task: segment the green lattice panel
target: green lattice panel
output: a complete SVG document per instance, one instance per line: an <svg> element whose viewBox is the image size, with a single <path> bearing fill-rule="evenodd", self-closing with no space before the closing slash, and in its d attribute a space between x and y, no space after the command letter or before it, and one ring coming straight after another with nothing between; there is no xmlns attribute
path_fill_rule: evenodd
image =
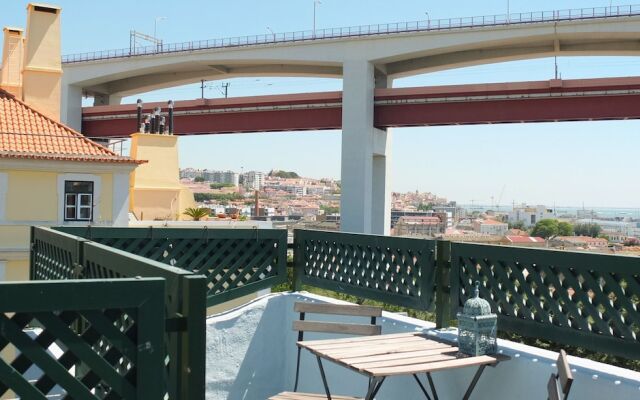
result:
<svg viewBox="0 0 640 400"><path fill-rule="evenodd" d="M89 242L83 246L83 264L82 277L90 279L110 279L138 277L160 277L165 279L165 314L167 319L184 319L185 329L170 330L165 333L166 358L165 360L169 399L192 398L196 399L205 396L202 392L204 385L204 354L201 349L205 346L204 326L205 312L205 279L201 276L195 276L189 272L103 245ZM126 327L131 323L126 319L121 319L115 322L117 326ZM187 344L194 347L184 349Z"/></svg>
<svg viewBox="0 0 640 400"><path fill-rule="evenodd" d="M207 305L213 305L236 298L286 281L286 230L230 229L188 229L154 228L76 228L60 227L56 229L84 237L90 240L143 257L198 274L207 276Z"/></svg>
<svg viewBox="0 0 640 400"><path fill-rule="evenodd" d="M31 280L44 280L71 279L76 276L75 266L79 264L80 250L80 245L76 237L67 234L63 234L44 228L33 227L31 236L30 275Z"/></svg>
<svg viewBox="0 0 640 400"><path fill-rule="evenodd" d="M460 308L472 294L474 281L480 281L481 297L489 301L493 309L499 316L499 329L517 332L527 336L538 337L629 357L640 357L640 314L637 309L640 298L640 258L546 250L454 243L451 250L452 267L456 275L452 292L458 296L454 303Z"/></svg>
<svg viewBox="0 0 640 400"><path fill-rule="evenodd" d="M397 305L426 309L430 308L433 299L435 270L435 241L426 240L333 232L296 230L294 247L297 278L301 283Z"/></svg>
<svg viewBox="0 0 640 400"><path fill-rule="evenodd" d="M15 355L0 359L0 397L10 392L24 399L43 400L55 389L63 389L62 399L160 399L164 390L163 381L156 379L163 371L164 347L161 339L165 321L163 313L164 281L160 279L123 280L114 281L74 280L0 284L0 350L7 348ZM30 335L24 329L33 324L41 326ZM54 344L59 347L60 352L47 351ZM26 376L37 371L35 380ZM126 326L116 324L122 320L128 321Z"/></svg>

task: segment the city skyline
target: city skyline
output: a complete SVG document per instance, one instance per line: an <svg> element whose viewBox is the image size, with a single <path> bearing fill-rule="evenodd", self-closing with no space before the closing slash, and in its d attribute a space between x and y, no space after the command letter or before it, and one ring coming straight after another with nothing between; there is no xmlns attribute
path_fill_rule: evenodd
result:
<svg viewBox="0 0 640 400"><path fill-rule="evenodd" d="M640 144L640 121L592 122L413 128L392 129L391 190L401 192L417 190L435 192L463 203L473 201L488 203L491 197L498 197L504 188L502 203L558 204L593 207L640 207L640 185L634 185L636 150ZM58 2L63 8L63 54L128 46L128 30L133 29L153 33L155 17L168 17L157 22L157 35L168 42L263 33L292 31L311 29L312 2L285 0L270 4L254 1L240 1L229 4L201 1L188 2L192 7L160 1L127 2L116 0L108 4L88 4L65 0ZM280 169L293 170L305 176L340 178L340 131L322 132L244 134L180 138L180 166L200 167L214 159L218 169L268 170L276 166ZM469 1L441 4L432 4L415 1L390 4L381 0L344 2L326 0L317 8L317 28L352 25L505 13L506 1L489 1L480 3ZM394 87L552 79L555 72L555 59L546 58L457 69L399 79L394 82ZM294 78L245 78L230 80L230 96L317 91L341 90L340 79ZM640 61L631 57L561 58L557 60L562 79L638 75ZM200 98L200 82L189 85L124 98L129 104L139 97L145 101ZM541 1L534 6L527 2L511 0L511 12L602 6L609 6L608 1L565 1L559 6L557 2ZM14 15L21 15L27 1L17 1L7 5L7 13L0 16L2 25L17 25ZM220 82L207 82L205 97L221 97ZM90 17L96 15L112 22L97 32ZM120 15L120 5L131 11L126 15ZM95 35L78 34L90 29ZM195 15L192 11L195 7L201 11ZM625 2L613 2L614 7ZM278 12L285 7L288 13Z"/></svg>

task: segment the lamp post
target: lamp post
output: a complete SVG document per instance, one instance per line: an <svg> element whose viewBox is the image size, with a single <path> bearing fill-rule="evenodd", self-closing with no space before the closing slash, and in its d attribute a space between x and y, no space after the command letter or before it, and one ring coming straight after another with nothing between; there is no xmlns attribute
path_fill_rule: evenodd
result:
<svg viewBox="0 0 640 400"><path fill-rule="evenodd" d="M315 39L316 33L316 6L323 3L319 0L314 0L313 3L313 36Z"/></svg>
<svg viewBox="0 0 640 400"><path fill-rule="evenodd" d="M154 38L158 39L157 38L157 26L158 22L162 20L166 20L168 18L166 17L156 17L154 23Z"/></svg>
<svg viewBox="0 0 640 400"><path fill-rule="evenodd" d="M427 29L431 28L430 27L430 16L429 12L425 12L425 14L427 17Z"/></svg>
<svg viewBox="0 0 640 400"><path fill-rule="evenodd" d="M273 42L277 41L276 40L276 36L275 33L270 27L266 27L267 30L272 34L273 38Z"/></svg>
<svg viewBox="0 0 640 400"><path fill-rule="evenodd" d="M157 40L156 45L160 47L160 51L162 48L162 41L158 41L157 34L157 27L158 21L165 20L168 18L166 17L155 17L154 24L154 31L153 38Z"/></svg>
<svg viewBox="0 0 640 400"><path fill-rule="evenodd" d="M510 0L507 0L507 23L510 23Z"/></svg>

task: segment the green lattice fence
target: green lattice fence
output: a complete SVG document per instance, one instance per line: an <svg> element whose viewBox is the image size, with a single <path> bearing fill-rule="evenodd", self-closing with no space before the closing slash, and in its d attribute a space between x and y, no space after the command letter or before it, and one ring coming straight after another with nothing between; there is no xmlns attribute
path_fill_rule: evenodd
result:
<svg viewBox="0 0 640 400"><path fill-rule="evenodd" d="M473 292L472 287L475 281L480 281L481 296L490 302L492 309L499 315L499 329L548 340L630 358L640 358L640 314L638 310L640 299L640 258L597 254L458 243L451 243L451 264L453 311L455 312Z"/></svg>
<svg viewBox="0 0 640 400"><path fill-rule="evenodd" d="M261 290L286 281L286 268L287 234L286 230L246 229L207 229L149 228L58 227L57 230L80 236L105 245L207 277L207 305L211 306Z"/></svg>
<svg viewBox="0 0 640 400"><path fill-rule="evenodd" d="M103 278L160 277L166 279L166 306L165 313L167 318L166 341L168 356L166 360L169 386L169 394L171 399L193 399L200 398L197 394L202 392L205 384L205 367L204 338L206 311L205 305L206 289L204 277L173 267L150 260L96 243L86 242L83 247L82 278L91 279Z"/></svg>
<svg viewBox="0 0 640 400"><path fill-rule="evenodd" d="M38 252L32 252L30 259L30 280L67 279L72 279L78 275L77 267L80 266L81 248L84 239L68 234L60 233L56 231L31 227L31 248L37 248Z"/></svg>
<svg viewBox="0 0 640 400"><path fill-rule="evenodd" d="M435 241L371 235L304 230L296 230L294 238L294 269L296 290L304 284L397 305L425 310L430 308L434 299L435 277Z"/></svg>
<svg viewBox="0 0 640 400"><path fill-rule="evenodd" d="M164 280L155 278L144 279L43 281L37 282L0 284L0 350L4 349L10 354L0 359L0 397L9 393L31 400L46 400L48 395L60 389L64 392L60 398L81 400L106 399L121 399L134 400L161 399L165 390L165 381L157 378L163 374L164 348L162 334L165 322L164 311ZM113 323L125 319L128 325L119 329ZM59 346L60 352L48 351L53 344ZM41 326L31 331L27 329L31 325ZM39 370L30 380L27 375Z"/></svg>
<svg viewBox="0 0 640 400"><path fill-rule="evenodd" d="M64 279L64 275L55 272L60 269L71 271L76 278L87 279L110 279L144 277L157 277L166 279L165 314L167 320L165 330L167 378L168 384L167 389L171 399L204 399L204 372L205 355L203 350L205 341L206 291L206 281L205 277L174 267L65 233L48 228L34 227L32 231L31 260L31 279L51 280ZM127 327L128 321L124 319L115 322L120 328ZM50 267L52 258L49 254L55 254L56 270Z"/></svg>

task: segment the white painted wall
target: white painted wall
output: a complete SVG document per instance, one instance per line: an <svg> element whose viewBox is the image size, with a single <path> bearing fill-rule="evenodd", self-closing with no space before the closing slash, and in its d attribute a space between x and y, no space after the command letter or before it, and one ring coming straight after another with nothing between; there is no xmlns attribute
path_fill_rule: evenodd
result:
<svg viewBox="0 0 640 400"><path fill-rule="evenodd" d="M207 376L206 387L208 400L265 399L276 393L293 388L295 372L296 334L291 329L292 321L299 316L292 311L295 301L339 302L333 299L302 293L270 294L237 309L210 317L207 321ZM479 382L472 398L476 400L502 399L537 400L546 398L546 383L555 366L557 354L529 346L499 340L500 350L513 358L493 368L487 368ZM575 379L570 399L640 399L640 373L569 356ZM324 361L330 387L333 394L364 396L367 381L365 377ZM440 399L461 398L475 371L474 367L451 372L435 372L433 376ZM434 324L385 312L381 320L382 334L428 330L439 336L454 339L457 331L434 332ZM382 400L400 400L423 399L412 377L395 377L387 379L376 398ZM301 366L300 391L324 393L316 360L305 352ZM330 338L329 335L309 334L306 339ZM321 319L309 314L309 319Z"/></svg>

